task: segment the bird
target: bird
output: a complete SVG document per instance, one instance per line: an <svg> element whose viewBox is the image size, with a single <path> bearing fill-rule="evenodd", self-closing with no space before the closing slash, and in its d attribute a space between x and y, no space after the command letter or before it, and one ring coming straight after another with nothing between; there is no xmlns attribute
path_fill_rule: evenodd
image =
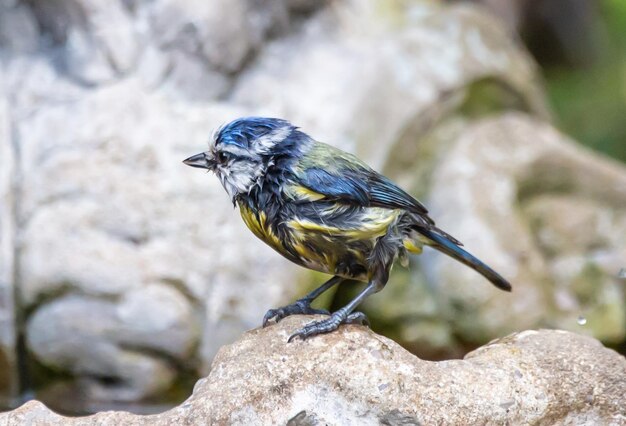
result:
<svg viewBox="0 0 626 426"><path fill-rule="evenodd" d="M306 268L333 276L322 285L291 304L267 311L263 319L263 327L291 315L324 314L326 318L310 322L294 332L288 342L334 331L342 324L369 324L366 316L354 309L367 297L382 290L388 282L391 269L396 261L406 266L409 253L420 254L425 246L438 250L478 272L499 289L511 291L512 285L498 273L464 249L461 242L436 226L426 207L388 178L374 170L354 155L314 139L286 119L262 117L241 117L219 127L210 139L208 150L183 160L184 164L214 172L247 226L253 234L290 261ZM332 313L311 307L311 303L324 292L347 281L365 282L365 287L349 303Z"/></svg>

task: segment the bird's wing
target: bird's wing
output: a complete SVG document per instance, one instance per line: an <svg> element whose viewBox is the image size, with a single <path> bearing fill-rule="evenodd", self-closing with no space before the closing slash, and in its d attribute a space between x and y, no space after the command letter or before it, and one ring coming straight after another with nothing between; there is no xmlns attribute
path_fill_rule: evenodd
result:
<svg viewBox="0 0 626 426"><path fill-rule="evenodd" d="M309 154L312 158L302 158L302 164L296 169L292 191L308 194L306 201L315 201L323 199L340 201L346 203L368 207L370 206L405 210L422 215L427 215L428 211L422 204L387 178L373 170L353 155L319 143L322 147L318 147Z"/></svg>

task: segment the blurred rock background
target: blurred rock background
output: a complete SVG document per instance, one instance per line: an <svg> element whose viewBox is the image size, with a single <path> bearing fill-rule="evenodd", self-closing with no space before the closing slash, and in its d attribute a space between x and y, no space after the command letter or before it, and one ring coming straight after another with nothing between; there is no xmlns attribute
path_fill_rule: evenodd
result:
<svg viewBox="0 0 626 426"><path fill-rule="evenodd" d="M56 411L77 414L121 407L136 412L161 411L187 397L196 378L205 373L218 348L259 323L265 310L288 302L325 278L291 265L257 240L244 226L216 179L183 166L181 160L203 148L216 126L241 115L273 115L289 119L317 138L353 152L391 176L426 203L437 222L514 283L513 294L498 292L472 271L434 252L413 259L410 271L397 267L388 287L364 306L376 331L385 333L421 357L436 359L459 356L499 335L528 328L557 327L593 335L612 347L626 348L625 286L626 248L626 166L608 156L626 161L626 9L620 0L532 1L432 1L184 0L0 0L0 404L7 409L34 395ZM354 289L345 286L322 302L331 308L342 305Z"/></svg>

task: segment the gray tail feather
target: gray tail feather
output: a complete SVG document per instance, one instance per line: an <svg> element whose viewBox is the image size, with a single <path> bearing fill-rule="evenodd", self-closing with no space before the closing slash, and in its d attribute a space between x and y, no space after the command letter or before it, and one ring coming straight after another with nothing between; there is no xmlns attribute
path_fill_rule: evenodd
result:
<svg viewBox="0 0 626 426"><path fill-rule="evenodd" d="M490 281L495 286L505 291L511 291L512 287L510 283L492 269L458 245L454 239L449 239L434 230L425 229L420 227L415 229L420 233L432 241L433 241L432 247L444 253L458 261L470 267L478 272Z"/></svg>

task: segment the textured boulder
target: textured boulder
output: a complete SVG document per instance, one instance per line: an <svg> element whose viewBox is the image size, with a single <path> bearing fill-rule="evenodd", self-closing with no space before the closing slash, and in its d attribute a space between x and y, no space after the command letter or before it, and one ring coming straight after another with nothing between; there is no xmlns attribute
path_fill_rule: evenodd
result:
<svg viewBox="0 0 626 426"><path fill-rule="evenodd" d="M22 194L20 208L23 243L20 253L21 292L25 306L39 306L27 320L28 347L44 365L82 377L107 379L100 387L92 380L81 381L85 394L120 400L135 399L160 393L172 385L172 360L182 366L199 355L210 360L217 348L247 328L253 327L281 294L292 298L297 287L285 291L285 284L297 281L298 269L262 246L246 229L218 181L201 173L189 173L180 160L201 148L203 142L223 117L243 114L242 110L197 108L178 111L161 97L144 95L135 81L78 96L75 101L44 109L21 123L21 161L26 170L20 186L30 189ZM69 115L82 124L78 131L62 132ZM137 379L153 369L164 373L152 382ZM94 341L107 349L107 357L93 355ZM100 390L113 380L115 384L108 393ZM171 323L159 326L171 312ZM109 105L120 102L113 114ZM196 360L188 367L201 369ZM141 358L153 367L142 367ZM49 129L58 129L52 139ZM143 125L134 125L139 116ZM83 344L85 351L75 350Z"/></svg>
<svg viewBox="0 0 626 426"><path fill-rule="evenodd" d="M2 69L0 69L0 372L0 406L12 406L17 399L19 392L17 388L17 363L15 319L16 313L15 295L13 283L15 270L14 260L16 228L14 205L15 162L13 147L8 143L12 129L9 118L4 90Z"/></svg>
<svg viewBox="0 0 626 426"><path fill-rule="evenodd" d="M36 312L30 320L28 331L28 344L48 365L88 377L80 383L84 394L95 400L134 401L146 396L156 394L171 385L177 372L170 361L175 360L182 364L190 358L197 342L198 327L193 318L193 307L180 292L164 284L152 284L125 293L119 303L94 298L71 295L55 299ZM111 383L107 386L89 377L108 378ZM50 330L49 323L54 323L55 327ZM72 410L72 405L61 408Z"/></svg>
<svg viewBox="0 0 626 426"><path fill-rule="evenodd" d="M464 6L450 7L420 2L411 5L390 4L388 9L375 7L376 2L349 1L321 11L315 18L304 23L301 36L279 38L258 55L256 66L243 71L233 88L232 101L267 113L285 116L314 134L316 138L350 150L380 169L394 153L393 148L409 128L414 135L424 131L440 116L448 117L457 105L451 99L463 99L481 82L494 86L492 101L504 109L520 109L543 118L548 116L535 65L497 23L474 8ZM407 142L409 149L417 143L414 139Z"/></svg>
<svg viewBox="0 0 626 426"><path fill-rule="evenodd" d="M426 254L424 268L415 260L411 274L398 268L388 287L367 306L375 325L414 350L455 352L519 328L550 324L572 329L581 314L589 321L581 330L615 342L624 336L623 289L608 276L624 249L618 205L612 214L605 206L623 199L621 189L589 196L576 190L559 197L520 191L523 206L517 210L515 198L500 198L501 179L522 190L551 181L541 174L530 180L511 175L485 157L495 148L503 157L524 147L536 157L571 158L571 142L547 142L553 151L542 149L540 141L563 139L542 122L549 119L535 64L498 23L475 7L425 1L395 2L351 1L327 3L306 0L226 1L51 0L44 2L0 0L0 302L0 342L10 374L0 377L0 392L15 393L18 355L36 361L31 380L53 390L58 379L76 382L76 392L56 400L133 400L172 393L180 376L205 374L217 350L260 322L265 309L284 304L324 278L293 266L255 239L245 228L216 179L182 166L180 160L199 151L215 127L239 115L264 114L288 118L318 139L346 148L394 177L432 207L434 217L475 251L514 280L514 296L495 292L478 276ZM594 175L590 182L610 186L600 170L609 167L619 183L624 173L598 159L584 165L579 158L577 167ZM510 246L505 227L511 222L529 260L514 264L522 249ZM582 216L561 223L554 215L574 203ZM15 329L24 328L27 346L17 355ZM511 160L517 170L534 171L522 158ZM584 235L572 233L581 223L594 222ZM484 169L485 181L476 175L465 181L465 173ZM572 173L564 175L566 185L579 179ZM487 113L496 117L490 122L476 122ZM495 200L506 202L495 216ZM518 110L515 120L503 114ZM575 236L576 250L566 242Z"/></svg>
<svg viewBox="0 0 626 426"><path fill-rule="evenodd" d="M118 412L109 412L79 419L64 418L53 413L37 402L30 402L13 412L0 415L0 422L12 424L32 423L98 425L131 424L327 424L331 425L470 424L591 424L618 425L626 422L626 359L591 338L563 331L526 331L496 340L458 360L432 362L420 360L389 339L377 335L362 326L345 326L335 333L289 344L285 342L292 331L311 319L306 317L292 317L276 325L246 333L239 341L220 350L214 361L209 375L197 383L192 396L180 406L162 414L144 417Z"/></svg>
<svg viewBox="0 0 626 426"><path fill-rule="evenodd" d="M25 53L31 53L37 49L39 34L33 14L29 7L21 2L10 0L5 0L0 3L0 49L5 48L9 49L14 52Z"/></svg>
<svg viewBox="0 0 626 426"><path fill-rule="evenodd" d="M12 345L14 293L17 288L29 352L41 366L75 377L79 394L95 398L130 400L162 393L174 384L181 366L197 373L205 371L218 348L257 324L266 309L286 303L322 277L309 277L261 244L246 230L215 179L184 167L179 160L200 150L214 128L237 115L264 114L287 117L318 138L354 151L377 166L382 166L400 133L427 109L446 111L446 92L462 93L478 80L492 79L510 88L515 105L541 117L547 114L533 63L490 18L469 7L444 7L426 2L378 10L369 2L347 2L329 7L310 1L223 1L223 7L200 1L172 2L54 0L49 2L3 2L1 16L22 28L19 32L0 30L0 46L4 59L0 142L1 146L2 234L1 286L9 359L16 355ZM146 309L146 318L154 318L163 306L160 297L148 297L155 288L172 295L172 325L146 332L141 315L126 315L129 299ZM106 348L107 358L76 349L79 336L84 345ZM149 370L155 380L140 379ZM162 346L169 341L177 351Z"/></svg>
<svg viewBox="0 0 626 426"><path fill-rule="evenodd" d="M622 165L582 148L548 124L524 114L510 113L468 122L459 117L444 120L411 151L398 145L399 152L386 167L416 193L425 192L424 201L439 225L462 241L469 250L488 263L513 283L513 294L505 294L491 287L480 275L460 264L433 251L427 251L417 260L422 268L413 268L410 274L400 271L381 295L370 299L367 308L380 321L394 323L391 335L420 352L420 346L433 348L480 342L497 335L545 324L589 334L610 342L621 342L626 335L625 281L617 276L626 259L626 170ZM406 169L397 168L397 158L404 158Z"/></svg>

